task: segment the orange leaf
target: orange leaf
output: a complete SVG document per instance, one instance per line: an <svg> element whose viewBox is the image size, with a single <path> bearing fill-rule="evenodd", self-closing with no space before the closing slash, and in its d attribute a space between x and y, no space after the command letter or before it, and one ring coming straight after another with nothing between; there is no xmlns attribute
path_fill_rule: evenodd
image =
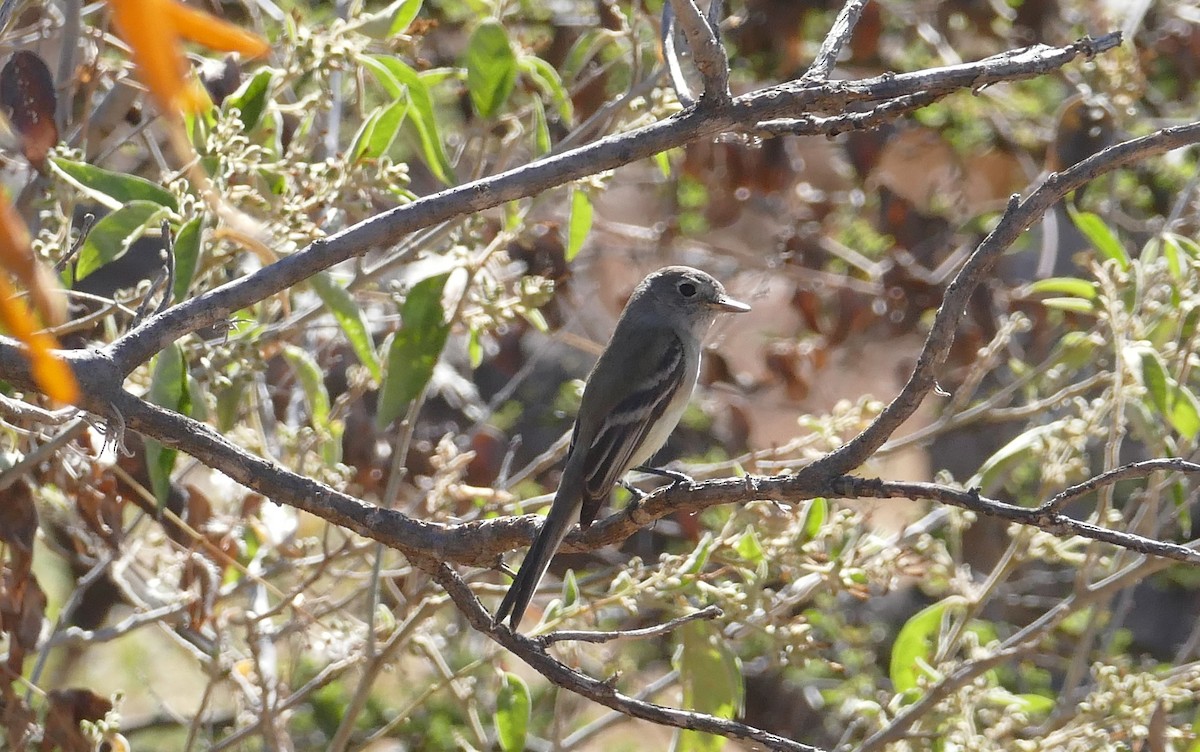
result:
<svg viewBox="0 0 1200 752"><path fill-rule="evenodd" d="M178 2L168 2L167 7L168 14L179 34L184 38L212 49L230 52L238 52L249 57L266 56L271 49L267 41L259 36L209 14Z"/></svg>
<svg viewBox="0 0 1200 752"><path fill-rule="evenodd" d="M36 261L31 249L29 233L24 223L8 201L0 196L0 269L7 269L29 292L35 308L46 324L55 325L64 322L66 318L66 301L59 288L58 282L50 270Z"/></svg>
<svg viewBox="0 0 1200 752"><path fill-rule="evenodd" d="M142 81L150 90L165 113L174 113L181 109L194 111L207 106L208 100L201 87L188 84L189 67L182 51L182 40L187 39L218 50L240 52L248 56L266 55L271 47L260 37L222 20L173 0L109 0L114 28L128 45Z"/></svg>
<svg viewBox="0 0 1200 752"><path fill-rule="evenodd" d="M54 355L53 349L57 347L57 342L53 336L37 329L36 323L30 311L18 297L16 291L4 277L0 275L0 323L15 337L29 347L32 375L39 388L53 399L61 403L75 403L78 399L78 385L70 368L65 362Z"/></svg>
<svg viewBox="0 0 1200 752"><path fill-rule="evenodd" d="M131 47L131 56L138 69L140 78L159 102L164 111L172 113L185 102L187 64L181 53L179 35L169 18L168 6L172 0L108 0L112 11L112 24L119 35Z"/></svg>

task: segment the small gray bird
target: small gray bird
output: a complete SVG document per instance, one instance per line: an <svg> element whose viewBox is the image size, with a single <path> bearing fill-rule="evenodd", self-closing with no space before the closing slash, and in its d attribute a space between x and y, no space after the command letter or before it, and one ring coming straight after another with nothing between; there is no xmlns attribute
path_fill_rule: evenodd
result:
<svg viewBox="0 0 1200 752"><path fill-rule="evenodd" d="M681 417L693 391L699 371L702 339L720 312L741 313L751 307L728 297L721 283L703 271L684 266L670 266L650 274L635 289L617 323L615 330L587 380L562 477L549 514L494 618L497 624L508 618L511 628L516 629L551 559L577 517L584 528L590 525L608 494L627 471L646 462L661 448Z"/></svg>

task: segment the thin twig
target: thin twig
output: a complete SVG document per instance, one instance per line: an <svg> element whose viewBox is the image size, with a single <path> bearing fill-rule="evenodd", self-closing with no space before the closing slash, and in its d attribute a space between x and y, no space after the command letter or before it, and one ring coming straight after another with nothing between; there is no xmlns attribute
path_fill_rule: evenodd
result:
<svg viewBox="0 0 1200 752"><path fill-rule="evenodd" d="M88 211L82 218L82 223L77 236L67 253L54 264L54 271L61 272L66 266L79 252L82 248L88 235L96 222L96 215Z"/></svg>
<svg viewBox="0 0 1200 752"><path fill-rule="evenodd" d="M1126 479L1145 477L1156 471L1165 470L1186 473L1200 473L1200 464L1187 461L1181 458L1160 458L1130 463L1102 473L1088 480L1065 489L1041 505L1035 511L1041 514L1055 513L1070 501L1100 488L1109 486Z"/></svg>
<svg viewBox="0 0 1200 752"><path fill-rule="evenodd" d="M804 82L815 82L827 80L844 46L849 40L866 4L867 0L847 0L822 44L813 62L800 80Z"/></svg>
<svg viewBox="0 0 1200 752"><path fill-rule="evenodd" d="M447 592L459 610L474 629L486 635L524 661L554 684L632 717L639 718L663 725L706 732L726 737L757 742L772 750L785 750L789 752L820 752L819 748L793 741L746 724L701 713L662 706L625 695L618 691L611 681L598 680L569 667L550 656L537 642L502 625L493 625L491 615L483 607L465 582L445 564L424 556L415 563L431 575Z"/></svg>
<svg viewBox="0 0 1200 752"><path fill-rule="evenodd" d="M719 16L724 0L710 0L708 17L700 11L694 0L669 0L664 6L664 35L670 34L671 18L677 19L691 52L693 62L705 85L700 100L715 106L726 106L731 100L729 89L729 65L727 53L719 40Z"/></svg>
<svg viewBox="0 0 1200 752"><path fill-rule="evenodd" d="M534 641L544 648L556 642L567 641L594 643L604 643L624 639L638 639L668 634L684 624L696 620L709 620L721 617L724 613L718 606L711 605L702 609L676 618L664 623L643 628L628 630L598 631L562 630L534 637Z"/></svg>

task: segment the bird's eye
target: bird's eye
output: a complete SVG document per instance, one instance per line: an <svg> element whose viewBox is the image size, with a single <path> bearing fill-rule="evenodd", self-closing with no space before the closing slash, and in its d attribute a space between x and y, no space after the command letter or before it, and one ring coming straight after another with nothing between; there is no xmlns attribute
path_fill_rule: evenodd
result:
<svg viewBox="0 0 1200 752"><path fill-rule="evenodd" d="M693 283L687 282L682 282L678 287L679 292L686 298L693 297L697 292L697 288Z"/></svg>

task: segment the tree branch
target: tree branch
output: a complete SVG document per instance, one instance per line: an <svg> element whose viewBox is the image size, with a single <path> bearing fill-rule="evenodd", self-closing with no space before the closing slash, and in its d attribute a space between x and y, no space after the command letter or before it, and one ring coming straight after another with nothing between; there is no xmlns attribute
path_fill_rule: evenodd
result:
<svg viewBox="0 0 1200 752"><path fill-rule="evenodd" d="M890 74L862 80L819 83L796 81L769 87L736 98L727 106L689 110L662 121L623 133L489 177L483 178L421 198L348 227L262 269L214 289L152 317L105 348L106 354L127 374L170 343L191 332L222 322L233 312L267 298L345 260L395 243L399 237L452 218L478 212L645 158L695 140L734 130L754 130L761 122L818 113L843 114L856 102L882 102L919 94L937 99L958 91L1036 77L1059 68L1081 57L1090 57L1119 45L1120 35L1115 33L1096 39L1086 38L1062 47L1036 46L1008 52L976 62L903 74Z"/></svg>
<svg viewBox="0 0 1200 752"><path fill-rule="evenodd" d="M463 580L445 564L428 557L423 557L414 563L433 577L447 592L457 607L474 629L486 635L522 660L554 684L626 715L663 725L715 734L729 738L758 742L770 749L791 752L822 752L819 748L799 743L742 723L705 714L668 707L630 697L616 690L612 680L602 681L578 672L550 656L535 639L529 638L502 625L493 625L491 617Z"/></svg>

